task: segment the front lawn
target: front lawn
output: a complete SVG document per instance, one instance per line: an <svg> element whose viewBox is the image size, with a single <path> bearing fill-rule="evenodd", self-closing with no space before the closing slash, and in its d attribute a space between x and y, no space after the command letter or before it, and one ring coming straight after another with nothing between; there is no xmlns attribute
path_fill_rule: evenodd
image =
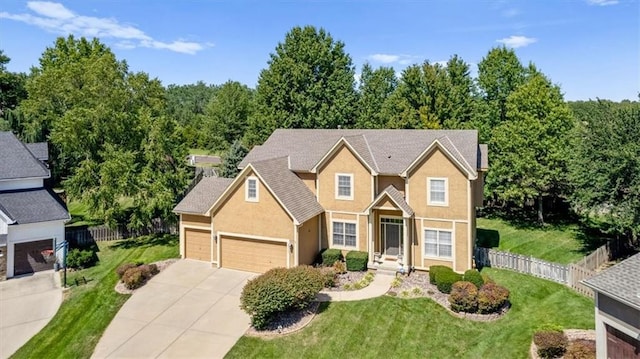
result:
<svg viewBox="0 0 640 359"><path fill-rule="evenodd" d="M529 276L502 270L487 268L482 271L488 274L500 284L510 288L512 307L505 317L494 322L475 322L455 317L430 299L401 299L386 296L374 299L355 302L336 302L323 304L321 312L308 327L298 333L279 338L267 340L251 337L242 337L225 358L362 358L366 357L411 358L418 357L441 358L527 358L532 335L536 328L543 324L556 324L568 328L594 329L593 301L574 292L565 286Z"/></svg>
<svg viewBox="0 0 640 359"><path fill-rule="evenodd" d="M589 249L584 247L583 243L580 239L581 234L577 225L554 225L546 227L529 226L519 227L501 219L477 218L477 229L478 245L485 247L495 247L500 250L536 257L548 261L564 264L575 262L590 253Z"/></svg>
<svg viewBox="0 0 640 359"><path fill-rule="evenodd" d="M68 284L73 284L72 288L67 292L60 308L48 325L15 353L11 358L89 358L107 326L129 296L116 293L114 287L118 280L115 268L124 263L140 261L148 263L179 256L177 236L164 235L143 237L136 239L106 242L100 242L98 255L100 262L95 267L68 273ZM75 278L86 278L88 283L75 286Z"/></svg>

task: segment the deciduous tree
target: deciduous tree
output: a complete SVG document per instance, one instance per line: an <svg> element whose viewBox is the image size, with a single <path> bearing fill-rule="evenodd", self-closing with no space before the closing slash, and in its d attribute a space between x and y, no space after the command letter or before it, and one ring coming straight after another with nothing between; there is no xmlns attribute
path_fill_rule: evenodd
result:
<svg viewBox="0 0 640 359"><path fill-rule="evenodd" d="M374 70L368 63L365 63L361 72L359 87L358 108L356 123L356 127L361 128L385 128L387 123L387 119L382 111L384 103L396 89L398 82L393 68L389 67L381 67Z"/></svg>

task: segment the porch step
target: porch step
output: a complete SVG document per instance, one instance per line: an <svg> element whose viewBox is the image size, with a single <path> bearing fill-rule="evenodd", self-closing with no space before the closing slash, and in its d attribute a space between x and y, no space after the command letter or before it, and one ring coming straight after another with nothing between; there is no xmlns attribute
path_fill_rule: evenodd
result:
<svg viewBox="0 0 640 359"><path fill-rule="evenodd" d="M397 272L396 270L388 269L377 268L376 271L376 275L385 275L389 276L396 277Z"/></svg>

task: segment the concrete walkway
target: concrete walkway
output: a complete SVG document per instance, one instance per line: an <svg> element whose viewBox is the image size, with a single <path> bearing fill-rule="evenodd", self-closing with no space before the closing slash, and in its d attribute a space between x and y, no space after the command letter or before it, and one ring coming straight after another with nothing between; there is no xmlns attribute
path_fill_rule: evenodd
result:
<svg viewBox="0 0 640 359"><path fill-rule="evenodd" d="M131 296L116 315L101 338L93 354L92 358L222 358L250 326L250 317L239 308L241 291L247 280L255 274L232 270L211 268L210 264L198 261L180 260L164 270Z"/></svg>
<svg viewBox="0 0 640 359"><path fill-rule="evenodd" d="M386 274L378 273L374 276L374 280L366 287L359 290L349 291L329 291L323 290L316 296L316 300L320 302L339 301L354 301L373 298L384 295L389 289L394 276Z"/></svg>
<svg viewBox="0 0 640 359"><path fill-rule="evenodd" d="M58 311L63 298L62 293L59 274L50 270L10 279L0 283L0 358L7 358L16 351L43 328Z"/></svg>

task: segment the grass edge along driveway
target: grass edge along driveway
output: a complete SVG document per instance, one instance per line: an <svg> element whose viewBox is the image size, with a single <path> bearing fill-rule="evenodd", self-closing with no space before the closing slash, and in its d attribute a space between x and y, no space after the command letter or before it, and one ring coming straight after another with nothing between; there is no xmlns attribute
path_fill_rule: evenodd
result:
<svg viewBox="0 0 640 359"><path fill-rule="evenodd" d="M162 235L160 236L147 236L129 240L102 242L98 243L100 262L95 267L68 273L68 284L74 283L75 278L85 277L89 283L71 287L66 293L61 306L56 314L45 327L14 354L11 358L89 358L103 333L117 312L130 296L116 293L114 287L118 280L115 268L124 263L140 261L147 263L170 258L178 257L178 241L176 236Z"/></svg>
<svg viewBox="0 0 640 359"><path fill-rule="evenodd" d="M327 303L309 326L297 333L288 336L272 339L242 337L225 358L362 358L366 357L413 358L527 358L533 332L542 324L556 324L565 328L594 329L593 301L574 292L565 286L534 277L507 271L487 268L482 271L510 290L512 307L506 316L494 322L475 322L455 317L433 301L428 298L404 299L385 296L364 301Z"/></svg>

